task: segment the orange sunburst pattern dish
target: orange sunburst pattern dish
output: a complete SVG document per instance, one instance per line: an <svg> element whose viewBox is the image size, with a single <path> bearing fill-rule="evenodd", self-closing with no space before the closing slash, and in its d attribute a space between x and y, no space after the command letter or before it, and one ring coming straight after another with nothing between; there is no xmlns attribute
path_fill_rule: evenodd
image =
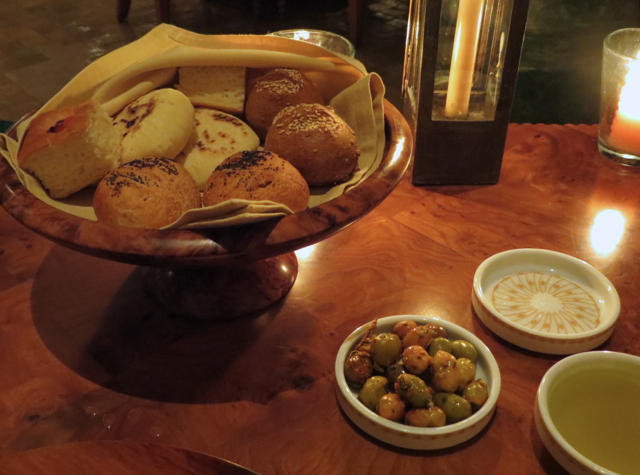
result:
<svg viewBox="0 0 640 475"><path fill-rule="evenodd" d="M492 303L496 311L514 323L532 330L553 334L576 334L595 329L600 324L600 309L591 295L581 286L560 276L542 273L518 273L502 279L495 286L490 294Z"/></svg>

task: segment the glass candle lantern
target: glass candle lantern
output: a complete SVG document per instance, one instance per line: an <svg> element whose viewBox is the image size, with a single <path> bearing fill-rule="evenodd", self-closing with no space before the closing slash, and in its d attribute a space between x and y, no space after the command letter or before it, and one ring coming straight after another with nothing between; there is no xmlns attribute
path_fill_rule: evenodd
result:
<svg viewBox="0 0 640 475"><path fill-rule="evenodd" d="M603 155L612 160L625 165L640 166L640 29L634 28L615 31L604 39L601 91L601 98L599 132L599 150Z"/></svg>
<svg viewBox="0 0 640 475"><path fill-rule="evenodd" d="M417 185L492 184L499 180L502 157L513 100L529 0L411 0L404 68L403 87L404 113L414 132L415 153L412 180Z"/></svg>

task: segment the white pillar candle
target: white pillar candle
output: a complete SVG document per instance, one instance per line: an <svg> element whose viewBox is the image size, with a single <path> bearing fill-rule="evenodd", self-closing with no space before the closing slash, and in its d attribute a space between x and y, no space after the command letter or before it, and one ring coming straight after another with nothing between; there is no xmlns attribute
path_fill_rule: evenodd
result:
<svg viewBox="0 0 640 475"><path fill-rule="evenodd" d="M460 0L458 10L451 67L445 107L445 116L454 118L467 116L468 112L474 73L480 29L482 21L482 14L485 0Z"/></svg>

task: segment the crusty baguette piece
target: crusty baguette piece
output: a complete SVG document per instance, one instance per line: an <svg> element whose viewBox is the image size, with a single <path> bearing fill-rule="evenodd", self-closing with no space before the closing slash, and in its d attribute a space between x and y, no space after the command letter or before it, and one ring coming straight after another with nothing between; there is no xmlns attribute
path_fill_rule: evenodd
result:
<svg viewBox="0 0 640 475"><path fill-rule="evenodd" d="M21 168L35 177L53 199L62 199L98 181L116 166L120 157L120 141L107 113L99 104L89 101L77 106L58 109L40 114L30 124L18 155L18 163Z"/></svg>
<svg viewBox="0 0 640 475"><path fill-rule="evenodd" d="M194 106L203 106L223 111L240 117L244 112L245 94L246 68L233 66L185 66L178 69L179 82L176 87L188 97Z"/></svg>

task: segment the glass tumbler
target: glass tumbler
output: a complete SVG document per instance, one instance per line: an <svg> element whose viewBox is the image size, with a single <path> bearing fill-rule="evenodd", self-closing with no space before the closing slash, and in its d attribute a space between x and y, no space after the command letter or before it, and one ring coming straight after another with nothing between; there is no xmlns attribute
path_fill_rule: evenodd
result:
<svg viewBox="0 0 640 475"><path fill-rule="evenodd" d="M320 46L332 52L351 57L355 57L355 47L349 40L337 34L328 31L309 29L292 29L290 30L283 30L275 32L269 34L269 36L275 36L293 39L306 42Z"/></svg>

